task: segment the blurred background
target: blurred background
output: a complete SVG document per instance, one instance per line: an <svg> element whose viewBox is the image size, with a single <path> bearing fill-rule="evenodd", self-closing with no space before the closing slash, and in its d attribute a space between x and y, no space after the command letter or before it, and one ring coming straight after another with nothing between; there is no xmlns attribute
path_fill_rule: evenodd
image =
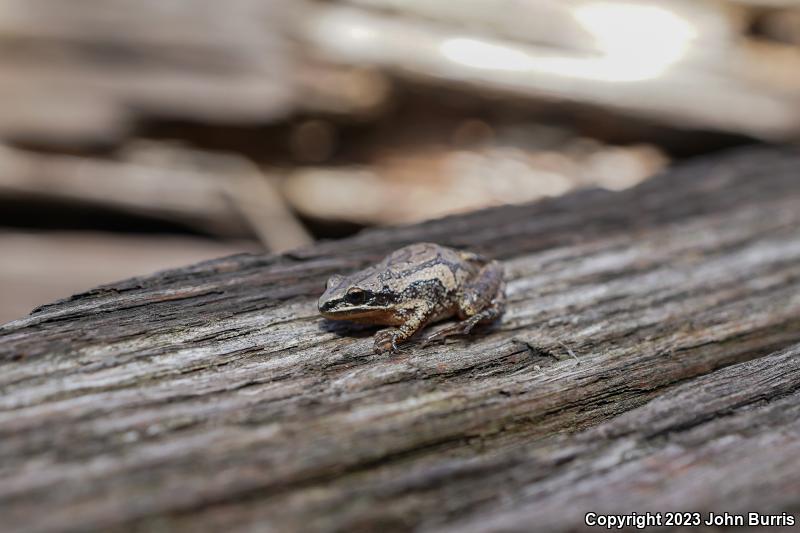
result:
<svg viewBox="0 0 800 533"><path fill-rule="evenodd" d="M23 316L36 306L108 282L237 252L283 251L322 239L343 237L370 226L408 223L489 206L530 201L585 187L621 189L641 182L676 161L752 142L794 143L800 140L800 4L789 0L596 1L592 0L227 0L0 0L0 323Z"/></svg>

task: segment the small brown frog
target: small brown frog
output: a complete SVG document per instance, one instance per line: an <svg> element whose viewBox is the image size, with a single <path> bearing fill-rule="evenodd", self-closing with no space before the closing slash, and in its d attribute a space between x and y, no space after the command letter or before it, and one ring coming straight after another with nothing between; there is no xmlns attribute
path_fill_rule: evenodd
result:
<svg viewBox="0 0 800 533"><path fill-rule="evenodd" d="M473 253L455 250L432 243L416 243L397 250L377 264L348 276L334 275L327 281L327 287L318 304L320 313L327 318L372 324L397 326L379 331L375 336L375 352L397 351L397 343L404 341L432 322L456 316L460 321L427 337L425 343L459 334L468 334L476 325L493 321L502 314L505 304L505 286L502 267L497 261L489 260Z"/></svg>

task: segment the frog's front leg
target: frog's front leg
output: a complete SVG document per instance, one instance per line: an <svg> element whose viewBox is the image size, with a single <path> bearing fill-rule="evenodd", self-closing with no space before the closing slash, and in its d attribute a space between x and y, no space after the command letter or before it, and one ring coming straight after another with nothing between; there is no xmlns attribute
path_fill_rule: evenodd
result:
<svg viewBox="0 0 800 533"><path fill-rule="evenodd" d="M376 333L374 339L374 349L376 353L382 353L387 351L398 352L397 344L406 340L411 337L426 325L433 315L433 307L425 301L415 301L404 305L395 312L397 319L401 321L399 327L382 330Z"/></svg>
<svg viewBox="0 0 800 533"><path fill-rule="evenodd" d="M429 336L425 340L425 344L454 335L469 334L473 328L479 324L489 323L497 319L504 312L506 300L502 266L496 261L491 261L482 268L471 282L465 285L460 294L457 302L460 321Z"/></svg>

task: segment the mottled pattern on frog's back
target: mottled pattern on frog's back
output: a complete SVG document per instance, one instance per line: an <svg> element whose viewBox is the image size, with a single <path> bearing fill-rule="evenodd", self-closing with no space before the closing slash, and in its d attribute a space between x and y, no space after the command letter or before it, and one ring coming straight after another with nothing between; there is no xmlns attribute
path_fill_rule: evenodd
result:
<svg viewBox="0 0 800 533"><path fill-rule="evenodd" d="M406 298L423 297L430 301L434 298L443 298L453 294L469 279L473 277L479 268L475 261L466 261L464 257L475 257L470 254L466 254L431 243L417 243L400 249L389 255L377 266L372 274L380 285L390 288L393 292L400 293Z"/></svg>

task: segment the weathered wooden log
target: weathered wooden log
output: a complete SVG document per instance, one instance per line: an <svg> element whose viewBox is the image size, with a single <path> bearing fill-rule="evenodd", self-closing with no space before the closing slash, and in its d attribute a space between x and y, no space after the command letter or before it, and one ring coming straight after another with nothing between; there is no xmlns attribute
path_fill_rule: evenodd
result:
<svg viewBox="0 0 800 533"><path fill-rule="evenodd" d="M37 309L31 316L0 327L0 513L5 531L171 530L190 531L517 530L566 531L581 528L586 512L694 511L800 513L800 245L800 153L792 150L752 148L694 162L624 192L587 191L531 205L499 208L412 226L371 231L347 240L318 244L287 255L237 256L113 284ZM473 249L505 261L510 305L502 321L485 331L438 346L408 345L400 355L372 354L371 328L326 323L314 307L328 274L355 269L400 245L423 240Z"/></svg>

